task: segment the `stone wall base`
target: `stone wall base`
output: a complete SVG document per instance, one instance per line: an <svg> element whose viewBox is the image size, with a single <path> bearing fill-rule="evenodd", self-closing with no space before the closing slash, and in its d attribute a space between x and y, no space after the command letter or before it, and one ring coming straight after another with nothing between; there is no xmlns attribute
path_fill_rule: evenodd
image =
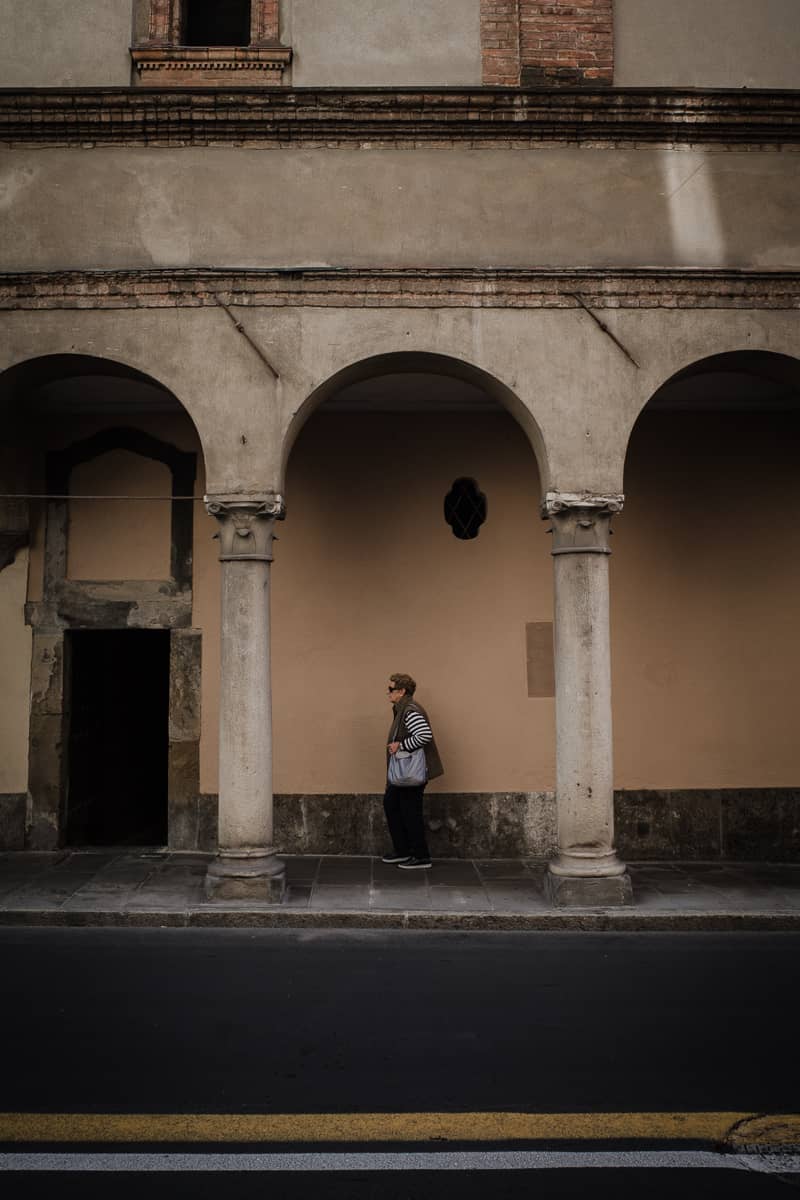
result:
<svg viewBox="0 0 800 1200"><path fill-rule="evenodd" d="M676 860L792 861L800 858L800 788L773 789L668 790L619 791L615 793L615 840L620 857L625 861ZM478 858L553 857L557 851L556 804L553 792L528 793L431 793L425 800L429 846L434 857ZM381 795L278 795L275 799L275 842L282 852L298 854L380 854L387 848Z"/></svg>
<svg viewBox="0 0 800 1200"><path fill-rule="evenodd" d="M800 856L800 788L762 789L623 791L615 793L616 847L624 861L670 860L797 861ZM556 806L553 792L528 793L432 793L425 798L429 846L434 857L475 858L553 857L556 853ZM284 854L378 855L388 849L381 794L284 794L275 796L275 846ZM214 851L217 846L217 795L202 793L189 802L190 819L176 849ZM0 794L0 851L25 849L27 802L25 793Z"/></svg>
<svg viewBox="0 0 800 1200"><path fill-rule="evenodd" d="M23 850L25 846L25 838L27 811L27 797L25 793L0 794L0 851Z"/></svg>
<svg viewBox="0 0 800 1200"><path fill-rule="evenodd" d="M800 855L800 788L648 790L622 791L615 794L615 827L617 848L622 860L681 860L796 861Z"/></svg>
<svg viewBox="0 0 800 1200"><path fill-rule="evenodd" d="M480 858L551 857L556 852L556 818L554 793L430 793L425 800L426 822L429 848L433 857L456 858ZM275 844L279 852L291 854L332 854L379 855L390 849L381 794L301 795L275 795Z"/></svg>

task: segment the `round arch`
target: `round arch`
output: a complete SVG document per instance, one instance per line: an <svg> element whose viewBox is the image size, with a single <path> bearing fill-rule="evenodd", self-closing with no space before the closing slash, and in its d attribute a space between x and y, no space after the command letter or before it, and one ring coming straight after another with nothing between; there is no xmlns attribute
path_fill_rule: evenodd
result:
<svg viewBox="0 0 800 1200"><path fill-rule="evenodd" d="M345 387L387 374L422 373L460 380L479 389L506 410L521 427L532 447L538 467L543 492L549 478L548 456L541 429L533 414L510 388L495 376L462 358L430 352L400 351L370 356L353 362L335 372L312 390L294 413L284 436L281 454L281 480L285 482L286 470L292 448L302 428L315 410Z"/></svg>
<svg viewBox="0 0 800 1200"><path fill-rule="evenodd" d="M197 434L203 455L207 460L207 451L202 432L190 411L174 391L156 377L129 363L116 359L76 351L67 353L56 353L24 358L0 371L0 409L6 418L13 417L16 404L32 392L39 392L50 385L84 379L112 379L147 389L146 393L141 392L137 406L147 411L181 412L188 418ZM112 420L122 406L107 402L103 409Z"/></svg>
<svg viewBox="0 0 800 1200"><path fill-rule="evenodd" d="M108 824L93 783L112 767L114 741L86 732L104 709L130 760L143 764L145 783L138 791L153 798L152 806L138 804L133 771L117 783L122 841L135 834L145 842L195 848L183 808L197 803L200 724L180 727L187 709L200 712L201 634L192 625L196 553L193 493L203 442L193 416L174 393L154 376L114 357L71 352L22 357L0 374L0 403L5 429L0 466L9 507L4 518L19 521L19 546L30 546L29 556L14 585L21 600L14 665L18 689L32 697L25 718L28 734L15 751L14 769L30 799L18 841L32 849L103 841ZM71 504L73 472L102 462L100 492L120 501L115 514L138 502L119 482L118 463L108 468L106 456L117 454L154 469L160 506L149 505L147 519L126 527L121 518L89 517ZM113 703L95 702L85 726L75 734L77 679L92 677L86 696L102 696L109 679L101 673L109 661L138 697L135 712L153 711L155 725L146 729L123 717L124 703L114 694ZM49 679L46 708L26 683L40 675ZM8 727L0 729L0 750L8 741ZM39 497L46 501L34 510L26 501ZM150 534L159 549L148 557ZM76 545L78 566L73 574L71 556ZM174 700L186 688L190 699Z"/></svg>
<svg viewBox="0 0 800 1200"><path fill-rule="evenodd" d="M756 380L768 394L767 402L760 404L762 408L792 404L792 396L796 395L800 404L800 358L783 351L739 347L687 358L652 388L633 416L624 445L623 461L626 465L632 436L640 419L645 412L670 408L724 407L720 388L727 382L728 388L727 407L744 407L747 389L751 391ZM735 377L739 384L731 390L730 383ZM679 389L684 393L681 401L676 395Z"/></svg>
<svg viewBox="0 0 800 1200"><path fill-rule="evenodd" d="M794 630L798 572L792 556L785 554L785 530L797 522L795 445L800 426L800 360L788 353L740 346L684 361L658 385L638 414L625 449L625 516L617 523L614 555L613 642L617 787L639 792L643 827L652 831L647 845L629 849L630 857L654 854L667 822L679 819L694 832L686 845L705 845L708 857L744 854L742 830L734 823L748 812L747 789L775 788L777 798L746 819L763 823L758 837L779 841L780 790L790 785L798 768L795 731L788 717L800 656ZM664 817L666 795L672 816Z"/></svg>
<svg viewBox="0 0 800 1200"><path fill-rule="evenodd" d="M537 426L511 391L497 378L460 359L428 352L374 354L345 365L309 391L285 438L283 468L288 474L287 517L281 532L272 585L274 623L283 635L273 643L275 706L276 791L292 796L330 796L329 808L368 810L382 770L374 755L384 736L385 670L409 670L419 682L423 702L431 704L447 775L432 788L444 817L437 843L444 849L466 834L466 805L482 811L496 793L526 795L552 789L555 752L553 720L551 544L539 519L540 480L546 461ZM447 518L447 499L455 483L468 477L486 504L477 536L461 538ZM346 833L351 851L383 835L376 810L370 832ZM338 681L334 709L324 687L309 689L308 678ZM357 736L341 737L340 712L345 712ZM308 757L307 746L314 737L326 752L317 760ZM475 694L492 695L491 714L474 703ZM316 820L311 799L307 800L309 820Z"/></svg>

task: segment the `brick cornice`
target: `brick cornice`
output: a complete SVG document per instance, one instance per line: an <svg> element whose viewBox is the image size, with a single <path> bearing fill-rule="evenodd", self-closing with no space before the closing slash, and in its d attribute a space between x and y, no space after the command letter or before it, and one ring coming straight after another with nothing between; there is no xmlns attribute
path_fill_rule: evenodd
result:
<svg viewBox="0 0 800 1200"><path fill-rule="evenodd" d="M0 311L36 310L194 308L220 305L247 307L396 307L525 308L745 309L800 310L800 271L753 272L716 270L566 269L412 269L290 268L254 270L172 269L43 272L0 274Z"/></svg>
<svg viewBox="0 0 800 1200"><path fill-rule="evenodd" d="M523 146L540 143L625 144L716 144L731 146L797 145L800 140L800 91L710 91L623 89L286 89L282 88L158 89L0 90L0 143L60 146L107 144L180 147L193 145L250 144L269 146L418 145Z"/></svg>
<svg viewBox="0 0 800 1200"><path fill-rule="evenodd" d="M284 69L291 60L291 48L276 45L269 47L181 47L165 48L135 47L130 50L138 74L145 79L149 76L155 86L226 86L225 76L237 76L257 86L281 84Z"/></svg>

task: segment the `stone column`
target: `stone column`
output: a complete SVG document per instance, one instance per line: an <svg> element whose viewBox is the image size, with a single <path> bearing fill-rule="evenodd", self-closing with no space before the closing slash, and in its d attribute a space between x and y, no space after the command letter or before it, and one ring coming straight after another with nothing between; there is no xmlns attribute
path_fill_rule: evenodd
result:
<svg viewBox="0 0 800 1200"><path fill-rule="evenodd" d="M551 900L558 905L618 905L632 902L631 878L614 850L614 827L611 707L608 542L612 515L622 509L623 497L547 493L543 515L550 519L553 538L555 609L554 615L556 696L558 857L550 865L546 882Z"/></svg>
<svg viewBox="0 0 800 1200"><path fill-rule="evenodd" d="M205 892L210 899L235 899L280 902L285 891L285 867L273 849L271 697L270 660L270 569L275 521L283 518L285 510L281 496L257 496L206 496L206 508L220 523L219 539L222 582L219 778L219 853L208 869Z"/></svg>

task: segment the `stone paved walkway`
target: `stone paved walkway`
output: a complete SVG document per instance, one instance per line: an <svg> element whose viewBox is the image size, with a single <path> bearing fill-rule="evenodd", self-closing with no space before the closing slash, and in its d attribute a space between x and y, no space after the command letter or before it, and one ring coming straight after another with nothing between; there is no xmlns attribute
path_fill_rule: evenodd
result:
<svg viewBox="0 0 800 1200"><path fill-rule="evenodd" d="M372 857L287 856L288 891L283 905L206 902L202 885L209 855L149 850L0 854L0 924L131 925L258 925L447 928L584 928L588 929L767 928L800 929L800 864L682 863L631 863L635 903L625 909L553 909L543 892L544 863L539 860L436 860L431 871L403 872Z"/></svg>

